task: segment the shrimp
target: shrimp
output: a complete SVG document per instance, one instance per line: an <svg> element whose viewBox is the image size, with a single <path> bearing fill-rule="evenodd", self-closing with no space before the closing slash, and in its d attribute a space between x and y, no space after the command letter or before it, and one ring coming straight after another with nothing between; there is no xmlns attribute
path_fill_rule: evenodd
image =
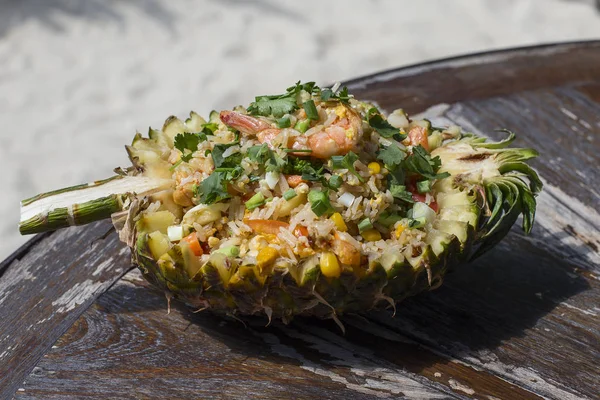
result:
<svg viewBox="0 0 600 400"><path fill-rule="evenodd" d="M333 108L326 109L326 113L336 113L332 124L328 126L319 125L319 129L307 137L290 137L287 144L288 148L299 150L312 149L311 157L327 159L335 155L344 155L351 151L356 151L359 147L363 132L361 119L355 111L343 104ZM260 119L233 111L222 111L220 115L221 121L226 125L236 129L246 135L255 135L261 143L267 143L271 148L271 142L280 134L281 130Z"/></svg>

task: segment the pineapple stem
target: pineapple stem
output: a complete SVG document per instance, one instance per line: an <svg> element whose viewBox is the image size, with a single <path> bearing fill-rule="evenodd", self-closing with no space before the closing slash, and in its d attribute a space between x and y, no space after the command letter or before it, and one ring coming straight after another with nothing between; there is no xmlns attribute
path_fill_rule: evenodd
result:
<svg viewBox="0 0 600 400"><path fill-rule="evenodd" d="M170 180L144 177L119 175L104 180L75 186L41 194L21 202L21 220L19 224L20 233L24 235L44 232L66 227L85 224L99 220L108 218L114 213L128 208L130 196L143 196L169 188L174 183Z"/></svg>

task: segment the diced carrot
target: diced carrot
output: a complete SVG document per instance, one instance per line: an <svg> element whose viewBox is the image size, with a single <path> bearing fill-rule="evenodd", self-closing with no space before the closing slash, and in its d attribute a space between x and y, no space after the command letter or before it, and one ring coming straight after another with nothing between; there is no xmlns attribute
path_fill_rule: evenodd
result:
<svg viewBox="0 0 600 400"><path fill-rule="evenodd" d="M196 256L200 256L204 254L204 252L195 232L192 232L192 233L180 240L187 243L190 249Z"/></svg>
<svg viewBox="0 0 600 400"><path fill-rule="evenodd" d="M275 235L279 234L281 227L285 228L289 227L289 224L280 221L270 220L247 220L243 221L255 232L261 234L271 234Z"/></svg>
<svg viewBox="0 0 600 400"><path fill-rule="evenodd" d="M286 175L286 179L289 186L293 188L295 188L301 183L306 183L306 180L302 179L302 176L300 175Z"/></svg>
<svg viewBox="0 0 600 400"><path fill-rule="evenodd" d="M410 141L410 144L414 146L421 145L425 150L429 151L427 132L426 128L419 126L414 126L408 133L408 137Z"/></svg>
<svg viewBox="0 0 600 400"><path fill-rule="evenodd" d="M293 232L295 236L299 237L302 236L308 236L308 230L305 226L299 225L297 225Z"/></svg>

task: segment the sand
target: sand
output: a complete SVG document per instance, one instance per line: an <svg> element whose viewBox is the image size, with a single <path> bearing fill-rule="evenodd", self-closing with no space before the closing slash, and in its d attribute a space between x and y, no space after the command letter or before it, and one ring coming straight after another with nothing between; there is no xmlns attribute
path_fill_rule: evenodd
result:
<svg viewBox="0 0 600 400"><path fill-rule="evenodd" d="M57 0L0 1L0 171L0 260L7 256L28 238L18 236L19 200L47 190L111 176L113 167L128 164L123 145L130 142L136 130L145 132L149 125L157 127L171 114L184 116L192 109L202 113L250 101L253 95L279 92L298 79L326 83L447 56L492 49L560 41L600 38L600 16L591 1L526 0L398 1L282 1L268 0L162 1L153 0L122 2L102 0L73 1Z"/></svg>

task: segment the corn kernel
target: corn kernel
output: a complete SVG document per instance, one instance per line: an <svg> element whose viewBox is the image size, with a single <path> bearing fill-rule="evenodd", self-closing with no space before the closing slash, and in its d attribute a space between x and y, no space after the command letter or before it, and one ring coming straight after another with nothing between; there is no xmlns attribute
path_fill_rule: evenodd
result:
<svg viewBox="0 0 600 400"><path fill-rule="evenodd" d="M400 238L400 237L402 233L405 229L406 228L402 225L398 225L395 232L396 238Z"/></svg>
<svg viewBox="0 0 600 400"><path fill-rule="evenodd" d="M337 230L341 232L345 232L347 231L347 227L340 213L336 212L330 218L334 223L336 226Z"/></svg>
<svg viewBox="0 0 600 400"><path fill-rule="evenodd" d="M339 277L341 273L341 269L338 260L336 256L333 252L325 252L321 254L320 261L320 268L323 275L330 278L335 278Z"/></svg>
<svg viewBox="0 0 600 400"><path fill-rule="evenodd" d="M368 164L368 168L371 175L372 175L380 173L381 169L381 167L379 163L377 162L372 162Z"/></svg>
<svg viewBox="0 0 600 400"><path fill-rule="evenodd" d="M279 255L279 252L275 249L271 247L265 247L258 252L257 259L257 265L261 270L268 267L272 266L275 261Z"/></svg>
<svg viewBox="0 0 600 400"><path fill-rule="evenodd" d="M370 242L375 241L381 240L381 236L380 232L375 229L369 229L365 231L364 230L361 235L365 240Z"/></svg>

